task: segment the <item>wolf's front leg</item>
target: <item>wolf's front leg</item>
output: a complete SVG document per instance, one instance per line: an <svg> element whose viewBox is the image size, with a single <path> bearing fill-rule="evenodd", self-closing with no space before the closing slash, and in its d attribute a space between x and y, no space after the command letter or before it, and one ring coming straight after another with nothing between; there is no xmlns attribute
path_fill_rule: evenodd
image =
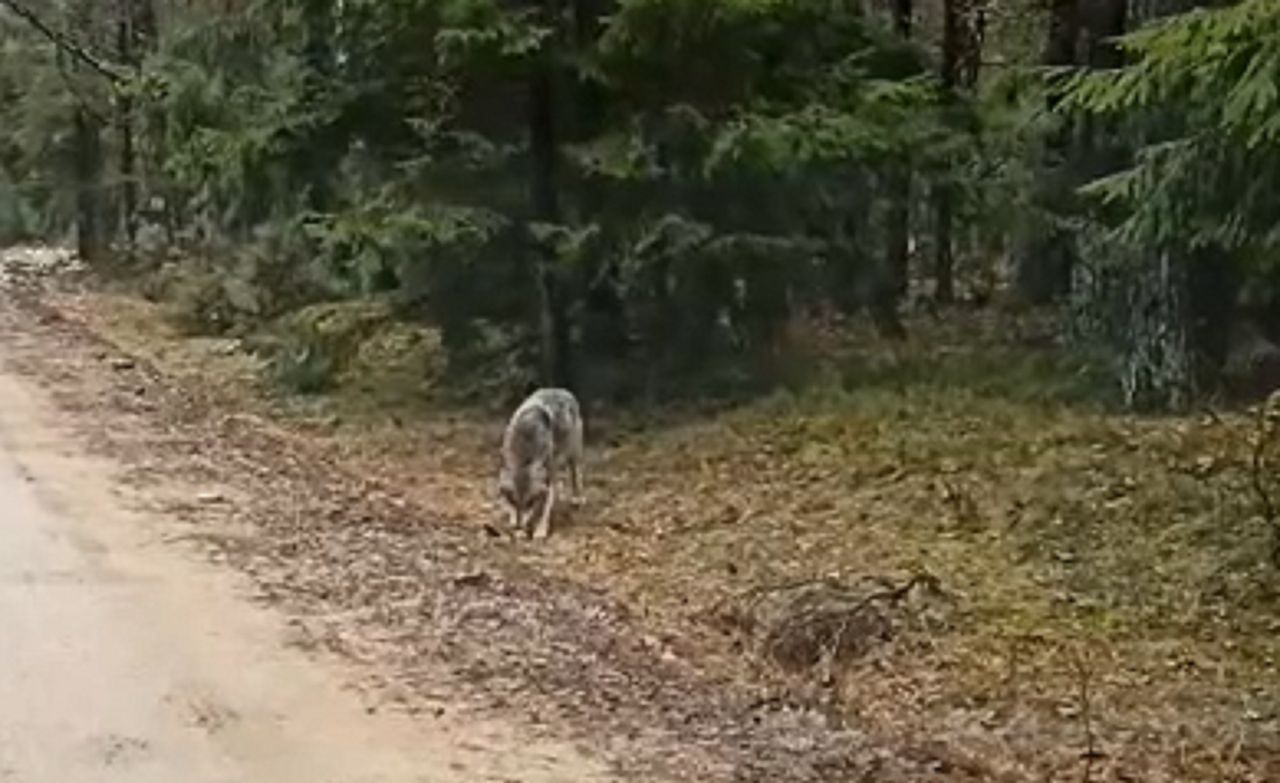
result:
<svg viewBox="0 0 1280 783"><path fill-rule="evenodd" d="M547 492L544 498L542 512L537 524L533 532L533 538L536 540L544 540L549 537L550 529L551 515L555 502L555 485L552 481L548 486Z"/></svg>
<svg viewBox="0 0 1280 783"><path fill-rule="evenodd" d="M576 507L580 506L584 503L583 488L582 471L579 460L575 458L570 460L569 467L573 496L572 494L571 503Z"/></svg>

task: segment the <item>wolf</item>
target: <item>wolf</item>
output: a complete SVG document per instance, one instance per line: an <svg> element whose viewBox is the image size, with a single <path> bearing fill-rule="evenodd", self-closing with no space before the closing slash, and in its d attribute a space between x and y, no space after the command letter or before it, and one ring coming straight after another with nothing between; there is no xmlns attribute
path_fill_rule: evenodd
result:
<svg viewBox="0 0 1280 783"><path fill-rule="evenodd" d="M567 464L571 480L574 505L580 504L582 496L583 423L577 399L569 390L557 388L540 388L526 398L513 414L505 430L501 451L502 464L498 484L499 491L509 507L512 528L536 539L544 539L550 534L550 519L555 500L556 469ZM538 511L536 523L531 529L528 524L535 516Z"/></svg>

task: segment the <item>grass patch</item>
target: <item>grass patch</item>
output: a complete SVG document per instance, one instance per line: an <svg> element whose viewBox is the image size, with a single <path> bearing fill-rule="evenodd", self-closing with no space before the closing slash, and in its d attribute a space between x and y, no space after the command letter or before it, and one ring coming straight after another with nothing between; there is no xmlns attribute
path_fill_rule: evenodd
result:
<svg viewBox="0 0 1280 783"><path fill-rule="evenodd" d="M932 355L913 352L895 356L857 356L850 359L840 369L840 386L858 401L861 392L884 391L899 395L954 395L998 399L1024 404L1055 404L1109 408L1116 400L1104 370L1096 360L1071 354L997 347L985 351L941 352Z"/></svg>

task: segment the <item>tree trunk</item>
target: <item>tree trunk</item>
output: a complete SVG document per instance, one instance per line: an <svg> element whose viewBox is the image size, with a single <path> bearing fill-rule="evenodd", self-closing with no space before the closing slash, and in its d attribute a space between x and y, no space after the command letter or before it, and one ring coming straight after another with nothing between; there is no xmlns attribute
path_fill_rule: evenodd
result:
<svg viewBox="0 0 1280 783"><path fill-rule="evenodd" d="M544 54L531 73L528 114L531 167L530 195L532 216L535 221L553 225L561 223L561 212L557 175L558 142L556 124L556 79L554 59L549 52ZM542 244L536 250L531 268L538 297L538 327L540 350L541 382L546 385L574 388L571 326L568 317L568 306L554 248ZM542 0L542 10L546 20L554 25L558 19L559 4L556 0Z"/></svg>
<svg viewBox="0 0 1280 783"><path fill-rule="evenodd" d="M1129 0L1052 0L1043 63L1051 68L1084 65L1094 68L1113 68L1122 64L1123 54L1113 40L1126 32ZM1090 125L1067 122L1059 132L1045 140L1041 174L1035 197L1037 208L1051 215L1059 216L1073 211L1074 193L1078 187L1114 166L1114 156L1108 149L1110 140L1101 138ZM1057 299L1068 291L1077 254L1071 235L1053 225L1045 225L1021 243L1017 260L1017 279L1020 292L1032 303L1043 304ZM1046 107L1053 112L1061 99L1058 92L1051 89Z"/></svg>
<svg viewBox="0 0 1280 783"><path fill-rule="evenodd" d="M120 137L119 166L121 181L121 226L124 233L126 252L132 254L136 243L138 223L139 186L137 176L137 168L134 100L130 97L121 96L117 101L117 131Z"/></svg>
<svg viewBox="0 0 1280 783"><path fill-rule="evenodd" d="M126 90L116 95L116 127L119 138L119 172L121 180L120 225L123 231L127 252L132 252L136 242L139 200L139 189L136 135L136 105L132 94ZM133 76L139 74L145 46L149 41L154 19L149 0L120 0L117 10L116 29L116 49L119 62L128 68Z"/></svg>
<svg viewBox="0 0 1280 783"><path fill-rule="evenodd" d="M961 90L968 91L975 87L979 74L982 46L985 30L985 8L980 0L943 0L943 36L941 50L940 79L946 100L956 102ZM953 224L956 193L952 187L944 182L935 186L932 197L936 228L934 269L935 285L935 300L940 304L951 304L955 299L954 280L955 254Z"/></svg>
<svg viewBox="0 0 1280 783"><path fill-rule="evenodd" d="M912 178L909 166L903 162L885 178L885 188L888 207L885 222L885 255L874 274L875 279L870 289L869 311L881 336L897 339L905 338L906 332L898 313L898 307L909 286L910 235ZM893 0L892 7L893 23L897 33L908 40L912 35L914 8L913 0Z"/></svg>
<svg viewBox="0 0 1280 783"><path fill-rule="evenodd" d="M165 233L165 241L168 246L175 246L178 220L164 173L164 164L168 156L165 147L167 117L163 112L147 111L149 107L144 104L136 108L141 110L135 117L135 125L142 148L137 155L137 180L142 213L150 221L160 223ZM160 20L155 0L133 0L134 49L140 68L146 57L156 52L160 41Z"/></svg>
<svg viewBox="0 0 1280 783"><path fill-rule="evenodd" d="M613 392L604 386L612 384L607 367L597 373L602 366L625 359L631 348L626 305L623 297L620 266L613 258L597 256L589 259L584 269L584 296L580 325L582 340L578 347L581 359L577 381L588 395ZM573 141L595 138L606 124L606 89L599 83L576 74L573 101L566 101L573 114L569 133ZM592 51L603 32L605 17L614 10L617 0L572 0L575 46L576 51ZM587 208L576 218L589 222L597 217Z"/></svg>
<svg viewBox="0 0 1280 783"><path fill-rule="evenodd" d="M936 224L934 273L935 281L935 301L941 305L948 305L954 302L955 297L954 284L954 257L952 224L953 212L953 194L949 187L943 185L936 189L934 196L934 206Z"/></svg>
<svg viewBox="0 0 1280 783"><path fill-rule="evenodd" d="M910 280L910 245L912 174L905 163L886 177L889 205L886 217L886 243L884 267L881 273L882 281L878 288L878 295L885 300L881 303L889 309L896 311L899 302L907 292Z"/></svg>
<svg viewBox="0 0 1280 783"><path fill-rule="evenodd" d="M82 260L93 263L101 258L102 240L99 218L99 194L103 159L100 122L86 107L79 106L74 111L73 122L74 166L76 197L76 226L77 252Z"/></svg>
<svg viewBox="0 0 1280 783"><path fill-rule="evenodd" d="M1184 411L1199 393L1212 388L1226 355L1238 287L1228 259L1178 248L1120 247L1105 243L1095 248L1085 248L1097 263L1097 274L1077 275L1073 295L1084 323L1076 325L1076 332L1088 332L1093 324L1118 348L1121 386L1126 407L1142 411ZM1091 0L1083 6L1078 22L1089 35L1084 57L1091 67L1108 68L1123 65L1123 54L1110 40L1130 26L1139 26L1156 17L1188 10L1195 4L1186 0ZM1113 129L1085 127L1073 163L1085 179L1109 173L1125 155L1126 140Z"/></svg>
<svg viewBox="0 0 1280 783"><path fill-rule="evenodd" d="M1241 288L1241 276L1230 256L1220 251L1203 249L1194 254L1190 262L1188 276L1191 341L1196 354L1197 388L1208 391L1218 386L1232 347L1231 339L1240 318L1239 296Z"/></svg>
<svg viewBox="0 0 1280 783"><path fill-rule="evenodd" d="M892 11L894 28L901 37L908 39L913 35L914 0L892 0Z"/></svg>
<svg viewBox="0 0 1280 783"><path fill-rule="evenodd" d="M1089 35L1087 61L1090 67L1104 69L1120 67L1124 61L1123 50L1119 47L1116 39L1126 33L1129 0L1092 0L1084 6L1081 17L1083 26Z"/></svg>
<svg viewBox="0 0 1280 783"><path fill-rule="evenodd" d="M103 232L101 198L104 163L102 135L104 120L92 107L85 96L73 89L71 152L75 200L75 227L77 251L81 259L90 263L101 260L107 240ZM72 74L93 72L96 76L106 77L113 87L118 76L85 50L54 33L48 33L56 47L56 56L59 68ZM93 5L85 0L63 5L63 23L70 29L91 33L94 29Z"/></svg>
<svg viewBox="0 0 1280 783"><path fill-rule="evenodd" d="M947 184L939 184L934 187L932 197L935 220L934 297L937 304L948 305L954 301L954 256L952 222L952 192ZM940 80L947 99L951 101L955 97L961 46L961 0L943 0L943 34L941 48Z"/></svg>
<svg viewBox="0 0 1280 783"><path fill-rule="evenodd" d="M1042 62L1049 67L1074 65L1077 61L1077 52L1080 30L1078 0L1051 0L1048 34ZM1056 108L1057 95L1050 95L1050 108Z"/></svg>
<svg viewBox="0 0 1280 783"><path fill-rule="evenodd" d="M1029 236L1021 237L1016 254L1016 281L1020 294L1032 304L1045 304L1058 298L1069 290L1075 256L1070 236L1047 220ZM1072 136L1072 129L1065 127L1045 140L1034 200L1036 209L1051 215L1060 214L1070 199L1070 185L1066 176ZM1076 65L1080 37L1079 0L1051 0L1049 22L1042 63L1050 68ZM1052 113L1057 107L1061 97L1052 89L1047 97L1047 107Z"/></svg>
<svg viewBox="0 0 1280 783"><path fill-rule="evenodd" d="M1124 340L1122 384L1127 405L1138 410L1184 410L1199 392L1213 384L1223 349L1219 342L1224 331L1229 332L1236 293L1235 285L1224 268L1213 269L1213 265L1225 265L1225 260L1178 254L1166 250L1144 260L1127 281L1131 318ZM1136 0L1130 8L1121 0L1110 0L1093 10L1100 24L1139 26L1161 16L1187 11L1199 4L1191 0ZM1106 63L1120 63L1122 54L1104 42L1093 54ZM1216 303L1209 300L1218 296L1230 301Z"/></svg>
<svg viewBox="0 0 1280 783"><path fill-rule="evenodd" d="M1130 316L1126 335L1127 349L1123 356L1121 382L1126 407L1139 411L1181 411L1187 408L1197 392L1197 377L1190 328L1190 310L1188 305L1187 266L1184 259L1176 258L1167 250L1137 272L1136 278L1129 287L1127 303Z"/></svg>
<svg viewBox="0 0 1280 783"><path fill-rule="evenodd" d="M334 79L337 67L334 39L336 29L335 0L303 0L301 12L304 29L303 59L308 69L305 85L305 99L308 104L317 105L326 100L328 87ZM334 128L324 125L313 128L301 145L299 165L306 185L306 207L316 212L326 212L334 201L330 183L330 175L339 162L342 150Z"/></svg>

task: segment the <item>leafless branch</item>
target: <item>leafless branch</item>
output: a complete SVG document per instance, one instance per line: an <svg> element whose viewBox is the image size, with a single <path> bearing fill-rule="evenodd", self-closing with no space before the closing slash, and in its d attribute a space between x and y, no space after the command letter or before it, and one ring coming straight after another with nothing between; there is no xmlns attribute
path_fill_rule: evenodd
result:
<svg viewBox="0 0 1280 783"><path fill-rule="evenodd" d="M16 16L23 20L57 47L110 81L114 84L124 81L124 77L115 69L63 34L52 28L34 11L15 0L0 0L0 5L8 9Z"/></svg>
<svg viewBox="0 0 1280 783"><path fill-rule="evenodd" d="M723 607L730 602L748 605L753 604L768 596L813 587L823 587L842 594L852 595L851 589L833 577L825 576L814 578L803 578L778 584L758 585L735 595L725 597L716 602L712 609ZM898 585L885 578L876 578L875 581L883 585L884 589L862 597L859 602L860 607L878 601L898 602L919 586L940 594L944 593L939 579L931 573L921 572L910 577L905 583Z"/></svg>
<svg viewBox="0 0 1280 783"><path fill-rule="evenodd" d="M899 603L920 587L934 597L947 597L935 576L923 572L900 584L886 578L872 576L859 585L847 584L835 577L824 577L756 587L717 603L712 612L717 621L756 637L766 657L790 672L818 668L826 673L821 679L826 682L834 680L834 667L845 660L862 655L873 644L887 641L896 632L892 615ZM733 602L733 610L725 611L726 602Z"/></svg>

